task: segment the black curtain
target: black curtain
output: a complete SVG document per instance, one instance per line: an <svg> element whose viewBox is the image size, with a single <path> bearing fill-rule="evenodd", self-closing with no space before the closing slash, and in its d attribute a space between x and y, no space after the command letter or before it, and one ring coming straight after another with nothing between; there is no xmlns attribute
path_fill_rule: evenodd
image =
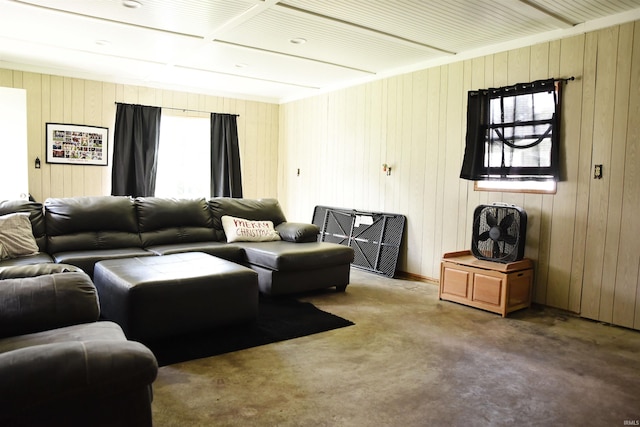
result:
<svg viewBox="0 0 640 427"><path fill-rule="evenodd" d="M134 197L143 196L154 196L155 188L157 165L157 154L160 130L161 108L156 107L118 103L116 112L113 163L112 178L112 195L121 195Z"/></svg>
<svg viewBox="0 0 640 427"><path fill-rule="evenodd" d="M476 180L484 170L483 166L486 134L488 119L488 93L485 91L468 91L467 124L466 143L462 168L461 169L460 178L470 180Z"/></svg>
<svg viewBox="0 0 640 427"><path fill-rule="evenodd" d="M242 198L242 181L241 176L239 147L237 129L237 115L223 114L211 113L211 197L227 197Z"/></svg>
<svg viewBox="0 0 640 427"><path fill-rule="evenodd" d="M559 180L560 107L562 80L548 79L527 83L468 92L466 145L460 178L471 180Z"/></svg>

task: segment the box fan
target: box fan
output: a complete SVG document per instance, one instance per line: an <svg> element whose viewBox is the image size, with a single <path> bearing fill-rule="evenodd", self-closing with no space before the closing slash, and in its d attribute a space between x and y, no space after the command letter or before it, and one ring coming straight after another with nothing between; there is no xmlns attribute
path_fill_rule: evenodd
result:
<svg viewBox="0 0 640 427"><path fill-rule="evenodd" d="M521 260L524 256L527 216L524 210L514 205L495 203L491 205L479 205L474 211L474 218L471 251L476 258L496 262L507 263Z"/></svg>

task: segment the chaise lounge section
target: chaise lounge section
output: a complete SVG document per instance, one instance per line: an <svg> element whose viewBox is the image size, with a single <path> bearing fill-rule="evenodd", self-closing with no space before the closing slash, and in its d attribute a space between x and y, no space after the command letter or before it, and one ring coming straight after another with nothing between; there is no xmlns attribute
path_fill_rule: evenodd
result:
<svg viewBox="0 0 640 427"><path fill-rule="evenodd" d="M91 197L49 198L43 204L26 201L0 201L0 215L18 212L28 214L40 252L10 259L0 260L0 266L53 262L76 265L93 278L95 263L105 260L162 255L191 252L201 252L249 267L258 273L259 288L262 293L273 295L301 292L332 287L344 292L349 280L350 264L354 258L353 248L317 241L319 230L314 224L288 222L276 199L236 199L232 198L196 199L179 199L148 197L99 196ZM275 241L228 241L223 222L224 216L252 221L270 221L277 233Z"/></svg>

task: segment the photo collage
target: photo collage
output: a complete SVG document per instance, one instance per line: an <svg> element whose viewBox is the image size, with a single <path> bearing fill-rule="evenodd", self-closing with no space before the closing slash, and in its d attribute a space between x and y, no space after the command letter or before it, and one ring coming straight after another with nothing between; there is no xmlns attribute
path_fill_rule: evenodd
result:
<svg viewBox="0 0 640 427"><path fill-rule="evenodd" d="M81 161L85 160L90 161L103 161L103 135L99 133L64 130L54 130L52 137L53 142L52 149L52 154L53 158L62 159L71 159Z"/></svg>

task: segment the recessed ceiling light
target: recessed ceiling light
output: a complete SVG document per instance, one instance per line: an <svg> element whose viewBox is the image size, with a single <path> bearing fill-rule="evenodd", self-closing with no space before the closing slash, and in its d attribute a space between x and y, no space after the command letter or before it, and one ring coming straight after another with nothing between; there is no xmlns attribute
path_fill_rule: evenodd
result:
<svg viewBox="0 0 640 427"><path fill-rule="evenodd" d="M132 8L133 9L142 7L142 3L136 0L123 0L122 5L128 8Z"/></svg>
<svg viewBox="0 0 640 427"><path fill-rule="evenodd" d="M289 40L290 43L295 44L302 45L300 44L304 44L308 41L306 39L302 38L293 38Z"/></svg>

